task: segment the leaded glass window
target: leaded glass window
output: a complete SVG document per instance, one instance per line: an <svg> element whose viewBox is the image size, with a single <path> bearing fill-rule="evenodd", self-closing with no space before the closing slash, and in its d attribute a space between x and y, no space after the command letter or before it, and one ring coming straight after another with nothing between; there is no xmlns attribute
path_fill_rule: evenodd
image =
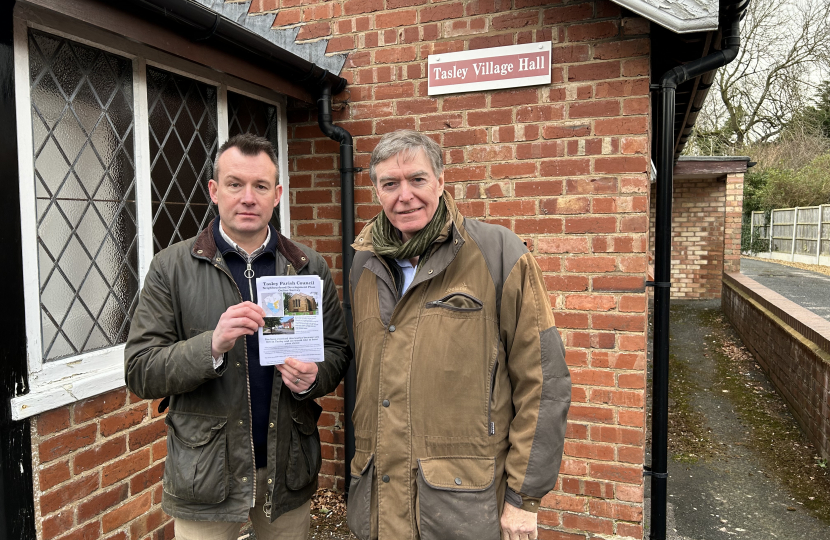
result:
<svg viewBox="0 0 830 540"><path fill-rule="evenodd" d="M208 182L212 175L212 161L218 146L217 113L217 92L216 87L186 77L148 66L147 75L151 168L154 251L158 251L174 243L194 236L217 215L209 195Z"/></svg>
<svg viewBox="0 0 830 540"><path fill-rule="evenodd" d="M228 119L229 137L242 133L250 133L264 137L270 141L278 153L278 119L276 106L244 95L228 91ZM277 231L281 231L279 213L279 206L273 212L270 222Z"/></svg>
<svg viewBox="0 0 830 540"><path fill-rule="evenodd" d="M125 341L139 283L136 224L132 62L128 59L66 39L30 29L28 35L31 102L43 361L47 361L111 346Z"/></svg>

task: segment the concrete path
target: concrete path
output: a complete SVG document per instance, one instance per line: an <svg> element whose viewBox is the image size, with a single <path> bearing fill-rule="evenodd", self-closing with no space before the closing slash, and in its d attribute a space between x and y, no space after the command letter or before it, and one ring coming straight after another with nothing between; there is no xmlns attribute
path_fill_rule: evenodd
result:
<svg viewBox="0 0 830 540"><path fill-rule="evenodd" d="M741 273L818 315L830 321L830 276L770 262L741 258Z"/></svg>
<svg viewBox="0 0 830 540"><path fill-rule="evenodd" d="M785 484L788 470L781 470L776 464L777 460L790 460L790 455L783 447L780 453L759 451L757 438L752 431L758 428L745 414L748 402L737 397L741 388L751 388L749 399L755 399L755 394L764 393L764 399L780 400L761 371L748 355L740 363L724 358L722 352L740 341L720 313L720 300L710 301L673 301L671 311L670 412L684 409L688 418L674 421L684 433L670 433L668 438L689 437L690 430L698 440L691 448L701 459L670 442L667 519L667 540L795 540L799 539L830 540L830 523L819 518L807 505L819 502L813 493L796 493ZM795 423L784 407L767 407L773 416L779 417L796 435L799 447L804 445ZM808 472L803 475L805 484L813 481ZM646 497L651 494L646 480ZM811 458L808 450L806 457L808 465ZM645 507L648 514L650 503L648 499ZM698 429L687 427L697 423Z"/></svg>

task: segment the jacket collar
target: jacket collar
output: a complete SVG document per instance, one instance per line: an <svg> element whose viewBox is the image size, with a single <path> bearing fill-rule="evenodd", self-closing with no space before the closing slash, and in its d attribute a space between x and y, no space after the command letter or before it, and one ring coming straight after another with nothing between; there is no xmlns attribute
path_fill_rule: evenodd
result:
<svg viewBox="0 0 830 540"><path fill-rule="evenodd" d="M191 250L191 255L196 258L207 260L213 262L217 257L218 248L213 234L214 228L214 222L219 218L214 218L196 237ZM277 251L298 271L308 264L308 257L292 242L276 230Z"/></svg>
<svg viewBox="0 0 830 540"><path fill-rule="evenodd" d="M445 189L443 195L447 208L450 225L442 230L435 242L440 243L447 239L450 236L456 239L460 237L459 230L463 230L464 217L460 212L453 198ZM367 223L357 237L352 246L356 251L373 251L372 235L372 231L378 218L379 213Z"/></svg>

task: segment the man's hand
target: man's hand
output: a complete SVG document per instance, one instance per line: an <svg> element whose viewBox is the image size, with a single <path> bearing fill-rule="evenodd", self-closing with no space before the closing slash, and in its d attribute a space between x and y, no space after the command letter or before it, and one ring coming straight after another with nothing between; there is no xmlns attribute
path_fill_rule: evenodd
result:
<svg viewBox="0 0 830 540"><path fill-rule="evenodd" d="M287 357L284 364L279 364L275 367L281 372L283 380L283 384L295 393L301 393L309 389L315 381L318 373L318 368L316 362L303 362L293 358Z"/></svg>
<svg viewBox="0 0 830 540"><path fill-rule="evenodd" d="M255 334L260 327L264 326L264 310L256 304L246 301L228 308L221 316L213 333L212 342L212 356L215 358L231 349L240 336Z"/></svg>
<svg viewBox="0 0 830 540"><path fill-rule="evenodd" d="M502 540L535 540L538 538L537 525L537 514L523 510L505 502L501 518Z"/></svg>

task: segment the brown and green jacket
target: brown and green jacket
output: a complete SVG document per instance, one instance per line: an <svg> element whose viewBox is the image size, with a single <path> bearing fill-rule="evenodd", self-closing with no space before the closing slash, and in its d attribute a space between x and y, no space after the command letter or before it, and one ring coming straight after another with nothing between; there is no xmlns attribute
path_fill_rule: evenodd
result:
<svg viewBox="0 0 830 540"><path fill-rule="evenodd" d="M360 540L446 539L499 540L499 517L505 501L535 512L542 497L554 487L560 467L571 385L562 342L556 328L541 270L520 239L503 227L465 219L445 192L449 218L446 227L419 262L413 282L402 296L396 278L396 263L375 255L372 246L373 221L364 228L353 245L357 251L350 279L353 310L357 388L354 414L355 446L348 505L349 526Z"/></svg>

